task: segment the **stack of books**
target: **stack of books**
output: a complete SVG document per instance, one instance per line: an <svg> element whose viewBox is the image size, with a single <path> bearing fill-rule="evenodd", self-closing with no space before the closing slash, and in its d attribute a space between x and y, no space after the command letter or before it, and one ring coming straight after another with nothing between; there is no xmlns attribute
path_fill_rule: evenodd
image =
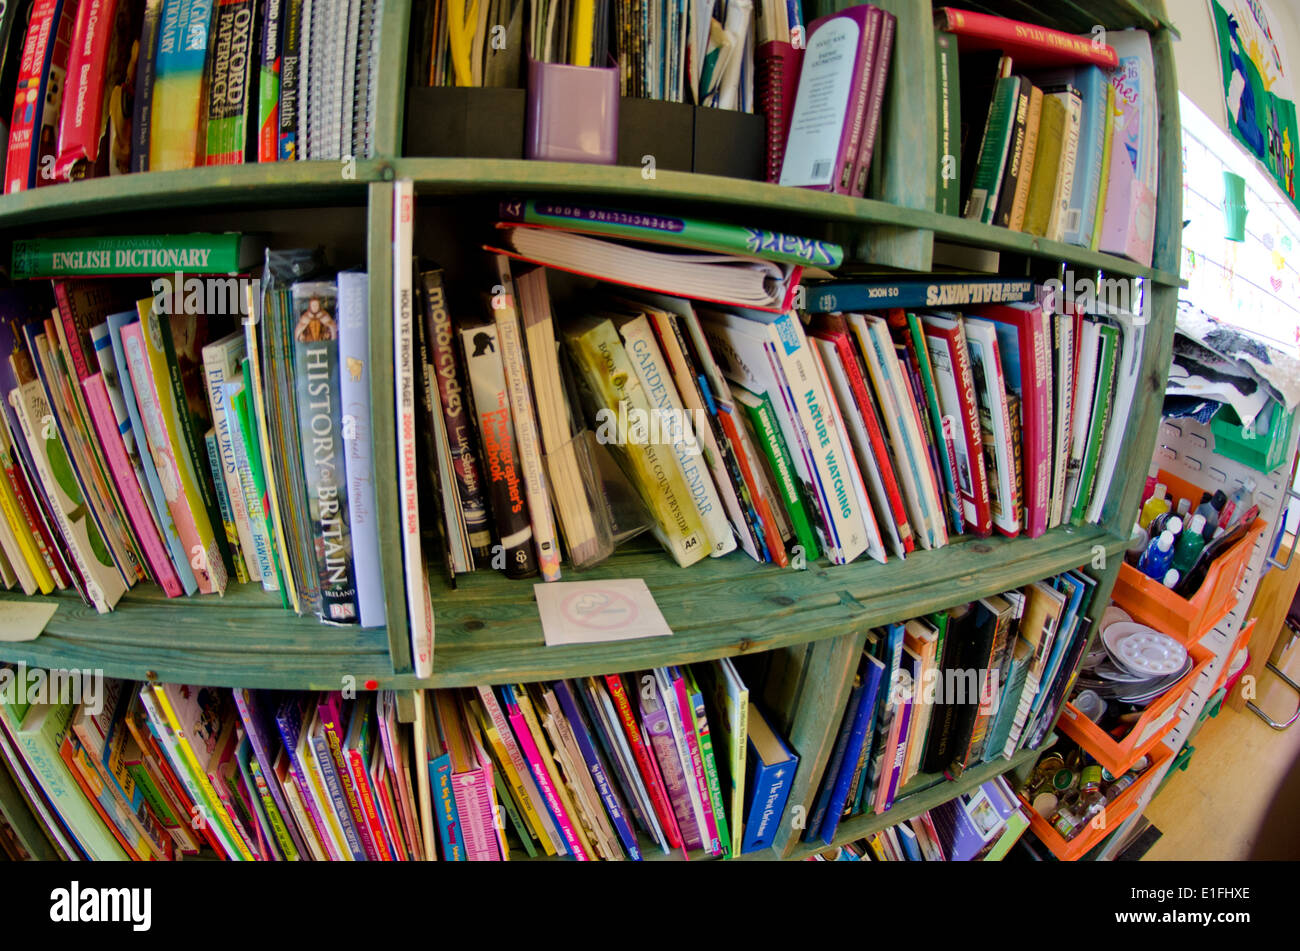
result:
<svg viewBox="0 0 1300 951"><path fill-rule="evenodd" d="M939 143L938 211L1132 259L1150 266L1153 246L1155 197L1158 183L1158 114L1150 36L1140 30L1108 31L1105 43L990 15L944 7L936 12L940 116Z"/></svg>
<svg viewBox="0 0 1300 951"><path fill-rule="evenodd" d="M799 762L729 660L681 667L524 685L416 692L413 725L399 724L395 694L296 693L103 680L76 671L57 684L46 671L0 666L0 770L8 769L61 853L68 858L175 860L207 850L227 860L491 861L548 856L585 860L641 860L646 850L725 859L772 845Z"/></svg>
<svg viewBox="0 0 1300 951"><path fill-rule="evenodd" d="M3 94L13 96L3 190L9 193L62 182L129 172L302 159L341 160L373 156L382 0L341 3L320 0L35 0L8 4L0 12L0 62L6 49L20 62ZM24 9L31 10L26 25L19 19Z"/></svg>
<svg viewBox="0 0 1300 951"><path fill-rule="evenodd" d="M829 764L803 836L806 841L833 844L842 819L858 814L887 812L906 783L921 774L943 774L953 780L968 768L1009 758L1019 749L1036 748L1046 735L1082 660L1090 624L1086 616L1096 583L1080 572L1068 572L1051 579L869 633Z"/></svg>
<svg viewBox="0 0 1300 951"><path fill-rule="evenodd" d="M244 277L159 275L173 267L208 276L247 273L261 247L238 235L184 235L15 241L12 275L28 280L0 294L0 395L5 400L0 436L0 554L5 580L30 594L74 587L97 612L110 612L130 587L151 580L169 597L223 593L229 583L251 583L278 594L284 606L334 623L383 625L385 617L378 553L370 419L368 278L362 271L333 272L312 252L268 252L261 284Z"/></svg>

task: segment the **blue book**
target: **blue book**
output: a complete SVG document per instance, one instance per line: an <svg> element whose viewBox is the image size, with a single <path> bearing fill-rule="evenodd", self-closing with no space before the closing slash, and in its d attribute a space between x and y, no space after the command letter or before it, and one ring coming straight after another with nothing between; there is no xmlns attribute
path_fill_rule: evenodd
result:
<svg viewBox="0 0 1300 951"><path fill-rule="evenodd" d="M847 769L841 768L830 799L822 833L823 841L828 845L832 843L849 796L853 770L849 764L856 764L869 735L877 699L885 673L884 664L879 660L868 655L864 657L863 680L859 705L855 710L844 758Z"/></svg>
<svg viewBox="0 0 1300 951"><path fill-rule="evenodd" d="M897 838L908 861L923 861L923 859L917 838L915 833L906 822L898 824L895 828Z"/></svg>
<svg viewBox="0 0 1300 951"><path fill-rule="evenodd" d="M875 746L869 758L869 768L863 770L855 796L854 813L860 812L869 806L874 791L878 785L881 771L892 767L892 763L884 762L892 718L899 713L898 707L891 702L894 685L897 681L901 663L905 633L905 627L900 622L887 626L881 661L885 666L883 683L876 700L873 726Z"/></svg>
<svg viewBox="0 0 1300 951"><path fill-rule="evenodd" d="M346 271L337 274L338 295L340 398L349 519L356 590L361 627L382 627L386 622L385 605L379 547L371 420L369 352L370 339L368 275L364 272Z"/></svg>
<svg viewBox="0 0 1300 951"><path fill-rule="evenodd" d="M592 742L590 731L566 681L554 681L551 686L572 730L578 748L590 772L597 791L600 796L629 857L635 861L641 861L642 857L636 835L630 826L627 818L628 814L609 778L608 772Z"/></svg>
<svg viewBox="0 0 1300 951"><path fill-rule="evenodd" d="M814 840L822 827L828 807L842 769L850 736L865 686L859 681L852 690L829 763L826 770L814 809L803 836L806 842Z"/></svg>
<svg viewBox="0 0 1300 951"><path fill-rule="evenodd" d="M616 748L619 739L609 733L610 728L597 704L602 702L594 692L600 686L593 678L589 678L582 684L574 683L574 692L585 714L592 733L597 740L604 763L611 766L616 780L616 785L634 820L649 833L654 834L653 829L638 801L638 793L634 784L639 781L639 775L634 780L635 763L626 764L620 755L620 750ZM634 773L628 772L629 765Z"/></svg>
<svg viewBox="0 0 1300 951"><path fill-rule="evenodd" d="M750 791L741 850L743 854L771 847L783 817L799 758L773 730L760 710L751 705L748 717L747 787Z"/></svg>
<svg viewBox="0 0 1300 951"><path fill-rule="evenodd" d="M440 856L447 861L467 861L467 854L463 833L452 784L452 766L449 748L445 740L445 732L437 703L429 704L433 714L433 721L430 725L428 764L433 809L440 839Z"/></svg>
<svg viewBox="0 0 1300 951"><path fill-rule="evenodd" d="M1074 245L1087 247L1091 243L1098 207L1105 139L1107 92L1108 81L1100 68L1094 65L1081 66L1037 72L1029 76L1032 82L1046 93L1067 85L1074 87L1081 95L1082 105L1075 170L1064 227L1064 242Z"/></svg>
<svg viewBox="0 0 1300 951"><path fill-rule="evenodd" d="M121 336L121 328L138 320L138 314L129 311L108 316L108 323L118 381L133 431L137 434L136 444L153 503L152 508L171 560L186 594L193 595L197 590L197 583L184 545L175 526L151 452L148 447L146 433L138 406Z"/></svg>
<svg viewBox="0 0 1300 951"><path fill-rule="evenodd" d="M827 282L808 289L806 310L812 313L878 311L895 308L937 308L948 309L979 305L1030 302L1034 297L1034 282L1030 280L1009 280L1001 277L983 278L963 278L956 279L907 280L890 282Z"/></svg>

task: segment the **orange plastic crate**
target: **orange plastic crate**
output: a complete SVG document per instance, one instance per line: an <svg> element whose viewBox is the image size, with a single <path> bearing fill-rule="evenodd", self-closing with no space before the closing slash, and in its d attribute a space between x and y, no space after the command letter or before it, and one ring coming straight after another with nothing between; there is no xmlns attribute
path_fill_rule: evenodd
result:
<svg viewBox="0 0 1300 951"><path fill-rule="evenodd" d="M1139 778L1106 807L1104 826L1095 829L1090 824L1073 839L1067 840L1045 819L1041 816L1020 796L1021 802L1025 804L1030 816L1030 829L1061 861L1076 861L1098 844L1133 813L1144 790L1174 752L1160 743L1151 754L1151 764Z"/></svg>
<svg viewBox="0 0 1300 951"><path fill-rule="evenodd" d="M1149 705L1125 738L1118 742L1070 703L1065 704L1057 725L1058 729L1073 740L1113 775L1117 776L1129 770L1139 758L1150 753L1176 725L1180 708L1200 676L1214 659L1214 654L1197 643L1187 646L1194 663L1192 669L1179 681Z"/></svg>
<svg viewBox="0 0 1300 951"><path fill-rule="evenodd" d="M1113 600L1137 621L1176 637L1184 643L1198 641L1235 607L1241 580L1256 543L1267 527L1263 519L1256 519L1244 538L1215 561L1195 595L1187 600L1127 563L1122 565L1114 587ZM1166 485L1170 499L1191 498L1195 510L1204 491L1200 488L1161 469L1158 480Z"/></svg>
<svg viewBox="0 0 1300 951"><path fill-rule="evenodd" d="M1225 662L1210 693L1211 696L1227 683L1232 661L1242 648L1248 646L1258 619L1252 617L1244 626L1226 657ZM1245 668L1239 672L1244 672Z"/></svg>

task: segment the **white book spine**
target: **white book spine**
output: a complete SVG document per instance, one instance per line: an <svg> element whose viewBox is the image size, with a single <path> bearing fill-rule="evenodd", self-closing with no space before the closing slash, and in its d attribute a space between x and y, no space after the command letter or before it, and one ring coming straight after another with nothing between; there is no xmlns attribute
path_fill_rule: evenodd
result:
<svg viewBox="0 0 1300 951"><path fill-rule="evenodd" d="M414 186L410 180L401 180L394 185L393 236L394 377L396 389L398 480L406 589L413 663L417 677L426 678L432 674L433 616L420 541L415 378L416 349L413 303L412 258L414 202Z"/></svg>
<svg viewBox="0 0 1300 951"><path fill-rule="evenodd" d="M242 557L250 580L262 582L263 578L255 550L246 501L239 478L239 469L234 450L231 433L231 423L227 410L225 383L243 358L242 338L236 338L203 347L204 379L211 410L222 476L230 503L232 517L235 523Z"/></svg>
<svg viewBox="0 0 1300 951"><path fill-rule="evenodd" d="M254 555L257 560L261 583L264 590L271 592L279 590L276 567L272 559L272 543L261 500L258 496L253 479L246 446L238 426L231 426L232 441L239 478L239 485L248 515ZM228 407L232 396L245 388L240 380L223 385Z"/></svg>

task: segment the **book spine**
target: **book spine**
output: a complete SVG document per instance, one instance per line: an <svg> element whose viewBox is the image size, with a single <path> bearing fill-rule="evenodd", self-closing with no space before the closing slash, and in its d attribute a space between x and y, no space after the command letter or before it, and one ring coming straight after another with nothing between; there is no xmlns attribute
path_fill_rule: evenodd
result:
<svg viewBox="0 0 1300 951"><path fill-rule="evenodd" d="M269 592L278 592L280 588L274 543L267 520L263 494L259 489L254 473L254 462L250 459L249 450L256 447L245 435L246 428L235 402L245 400L243 382L226 384L224 388L230 426L231 443L235 461L238 489L242 496L247 515L256 570L252 575L260 579L263 589Z"/></svg>
<svg viewBox="0 0 1300 951"><path fill-rule="evenodd" d="M302 735L302 708L297 702L289 701L281 706L276 715L276 723L286 752L290 757L291 777L295 783L310 820L303 832L311 830L331 860L346 860L351 853L346 856L340 851L339 840L333 833L338 827L337 819L331 824L327 819L326 806L315 793L314 788L319 782L319 774L307 748L306 737Z"/></svg>
<svg viewBox="0 0 1300 951"><path fill-rule="evenodd" d="M679 747L684 747L687 756L682 759L684 768L689 763L687 782L692 783L699 803L698 813L702 818L703 847L712 855L721 854L722 848L710 794L693 710L684 680L679 671L673 670L672 688L674 692L677 723L681 732Z"/></svg>
<svg viewBox="0 0 1300 951"><path fill-rule="evenodd" d="M299 157L299 113L303 87L301 45L303 0L283 0L283 36L281 50L277 158L281 161L293 161Z"/></svg>
<svg viewBox="0 0 1300 951"><path fill-rule="evenodd" d="M368 277L362 272L342 272L338 277L339 358L340 376L339 397L347 492L349 522L360 624L365 627L384 626L386 614L378 535L375 472L371 427Z"/></svg>
<svg viewBox="0 0 1300 951"><path fill-rule="evenodd" d="M558 826L569 854L579 861L587 861L589 857L581 843L566 810L562 804L523 714L511 711L509 719L531 772L543 795L545 803Z"/></svg>
<svg viewBox="0 0 1300 951"><path fill-rule="evenodd" d="M1028 84L1030 94L1024 148L1007 228L1021 232L1024 228L1037 152L1041 122L1043 95L1042 90Z"/></svg>
<svg viewBox="0 0 1300 951"><path fill-rule="evenodd" d="M394 861L394 855L387 842L372 788L362 755L360 750L350 748L344 751L345 764L350 774L351 782L360 801L360 817L364 822L364 827L374 853L372 857L380 861Z"/></svg>
<svg viewBox="0 0 1300 951"><path fill-rule="evenodd" d="M769 396L765 393L752 405L745 405L760 446L776 479L786 511L790 518L798 543L803 546L806 555L815 556L819 550L816 533L795 478L793 460L779 430L779 425Z"/></svg>
<svg viewBox="0 0 1300 951"><path fill-rule="evenodd" d="M281 46L282 34L281 16L285 5L284 0L263 0L261 31L261 60L258 78L258 110L257 161L262 162L273 162L279 160L280 108L281 76L283 51Z"/></svg>
<svg viewBox="0 0 1300 951"><path fill-rule="evenodd" d="M298 831L291 820L292 814L286 794L275 772L270 735L263 728L256 702L251 699L251 690L235 689L233 693L237 708L250 742L260 778L272 800L273 809L268 809L268 813L280 816L285 838L279 843L286 855L298 854L306 850Z"/></svg>
<svg viewBox="0 0 1300 951"><path fill-rule="evenodd" d="M883 12L877 7L870 5L861 24L854 64L844 129L833 175L833 192L841 194L853 194L856 183L856 170L873 80L873 72Z"/></svg>
<svg viewBox="0 0 1300 951"><path fill-rule="evenodd" d="M655 811L671 848L682 848L682 838L670 800L659 771L655 768L625 690L621 677L617 675L606 675L605 680L612 700L638 769L645 784Z"/></svg>
<svg viewBox="0 0 1300 951"><path fill-rule="evenodd" d="M542 467L542 455L515 296L508 260L498 255L495 261L498 284L492 297L492 307L515 439L518 465L523 479L538 566L544 581L559 581L561 574L555 524Z"/></svg>
<svg viewBox="0 0 1300 951"><path fill-rule="evenodd" d="M963 217L985 223L991 223L996 212L1003 172L1015 125L1015 112L1018 102L1019 81L1014 77L1003 77L996 84L973 175L970 193L967 197Z"/></svg>
<svg viewBox="0 0 1300 951"><path fill-rule="evenodd" d="M290 836L285 816L280 810L271 793L271 784L267 782L260 765L256 759L249 759L248 764L248 772L246 783L251 780L260 810L259 819L264 818L276 848L285 861L295 861L299 859L299 855Z"/></svg>
<svg viewBox="0 0 1300 951"><path fill-rule="evenodd" d="M217 498L218 508L222 522L222 531L233 552L234 580L240 584L248 583L249 579L242 553L239 547L239 534L233 513L232 500L224 480L220 453L215 434L210 430L204 437L208 470L212 477Z"/></svg>
<svg viewBox="0 0 1300 951"><path fill-rule="evenodd" d="M131 172L148 171L150 152L153 96L156 74L156 55L162 16L163 0L145 0L138 53L134 104L131 131Z"/></svg>
<svg viewBox="0 0 1300 951"><path fill-rule="evenodd" d="M180 597L184 592L140 491L117 429L101 374L95 373L81 382L98 439L103 447L112 476L136 537L140 543L154 580L161 586L168 597Z"/></svg>
<svg viewBox="0 0 1300 951"><path fill-rule="evenodd" d="M522 791L521 804L529 822L541 835L544 846L549 841L548 855L563 848L564 840L557 828L532 772L497 698L490 687L477 686L477 693L495 729ZM511 784L515 782L512 775Z"/></svg>
<svg viewBox="0 0 1300 951"><path fill-rule="evenodd" d="M232 525L227 528L227 540L231 547L237 576L261 582L263 577L257 555L250 514L241 482L241 472L234 444L232 419L226 392L226 382L238 369L242 356L242 339L236 338L239 346L232 352L222 344L210 345L203 350L204 378L212 419L216 455L210 457L214 462L214 486L220 496L222 487L226 490Z"/></svg>
<svg viewBox="0 0 1300 951"><path fill-rule="evenodd" d="M298 316L293 349L298 392L300 442L319 574L323 620L346 623L358 621L350 531L339 400L339 366L336 289L333 284L294 285L294 311Z"/></svg>
<svg viewBox="0 0 1300 951"><path fill-rule="evenodd" d="M852 194L859 197L865 196L867 184L882 116L885 91L887 85L897 19L895 15L886 11L882 11L874 63L871 72L871 85L868 96L861 141L854 168ZM944 122L944 115L940 113L940 123Z"/></svg>
<svg viewBox="0 0 1300 951"><path fill-rule="evenodd" d="M1027 173L1023 171L1029 131L1029 115L1032 96L1032 87L1027 80L1021 78L1013 107L1010 145L1002 171L997 203L990 223L1003 227L1010 227L1015 202L1021 177Z"/></svg>
<svg viewBox="0 0 1300 951"><path fill-rule="evenodd" d="M704 461L700 441L686 416L684 407L647 317L643 315L619 327L628 358L635 369L652 410L657 413L662 440L670 444L709 543L711 557L719 557L735 550L736 542L716 487Z"/></svg>
<svg viewBox="0 0 1300 951"><path fill-rule="evenodd" d="M650 684L644 684L643 689L656 692L654 700L648 701L642 695L641 708L644 727L657 761L665 789L672 805L683 846L687 849L703 848L703 836L688 792L687 783L695 781L684 770L690 765L681 759L668 712L658 697L657 692ZM642 678L653 678L654 674L647 672Z"/></svg>
<svg viewBox="0 0 1300 951"><path fill-rule="evenodd" d="M38 0L32 6L22 50L17 84L14 95L5 170L4 192L8 194L35 187L39 153L39 134L42 112L46 107L43 89L44 75L51 50L54 29L61 13L62 0Z"/></svg>
<svg viewBox="0 0 1300 951"><path fill-rule="evenodd" d="M213 6L212 0L165 0L156 54L151 123L149 169L154 170L185 169L199 164L198 144L203 95L204 71Z"/></svg>
<svg viewBox="0 0 1300 951"><path fill-rule="evenodd" d="M70 181L94 175L100 165L100 148L105 138L101 134L107 127L102 114L108 100L104 92L110 47L117 39L115 35L119 13L125 14L126 3L119 8L116 0L82 0L77 6L65 81L65 101L69 107L60 110L57 135L58 149L53 170L57 181Z"/></svg>
<svg viewBox="0 0 1300 951"><path fill-rule="evenodd" d="M193 484L193 476L186 471L189 459L177 457L161 403L163 397L155 385L141 322L123 326L121 332L126 358L151 454L161 482L168 506L200 591L204 593L218 593L224 590L226 583L225 567L219 556L205 510L195 505L197 493L186 490Z"/></svg>
<svg viewBox="0 0 1300 951"><path fill-rule="evenodd" d="M1072 524L1082 524L1092 497L1104 433L1110 422L1117 355L1118 330L1109 326L1100 326L1098 330L1100 341L1097 362L1097 381L1093 396L1093 404L1085 451L1080 470L1076 500L1072 514Z"/></svg>
<svg viewBox="0 0 1300 951"><path fill-rule="evenodd" d="M939 130L939 166L936 187L936 209L940 214L960 215L961 151L961 99L956 38L943 30L935 30L937 75Z"/></svg>
<svg viewBox="0 0 1300 951"><path fill-rule="evenodd" d="M0 422L0 466L4 471L0 483L0 507L14 537L14 543L20 551L23 562L32 574L32 584L44 594L50 594L55 587L62 588L67 585L61 577L56 578L51 561L30 508L33 501L27 494L26 480L11 450L4 424Z"/></svg>
<svg viewBox="0 0 1300 951"><path fill-rule="evenodd" d="M465 401L464 373L457 355L454 330L446 303L442 271L425 271L421 276L425 309L426 335L437 383L439 403L450 445L462 511L474 556L485 559L490 556L491 536L482 475L473 437L473 422Z"/></svg>
<svg viewBox="0 0 1300 951"><path fill-rule="evenodd" d="M252 68L255 50L255 0L216 0L206 67L206 113L204 126L205 160L206 165L243 164L248 136L247 127L252 89Z"/></svg>
<svg viewBox="0 0 1300 951"><path fill-rule="evenodd" d="M755 770L752 795L748 808L742 852L757 851L772 845L776 830L783 816L793 779L793 770L785 763L782 767L760 766Z"/></svg>
<svg viewBox="0 0 1300 951"><path fill-rule="evenodd" d="M1061 31L1027 24L1011 19L967 10L943 7L935 10L935 21L938 28L954 33L984 40L1011 44L1012 48L1030 48L1063 57L1076 62L1092 62L1104 66L1115 66L1118 58L1114 48L1104 44L1096 44L1087 36L1080 37Z"/></svg>
<svg viewBox="0 0 1300 951"><path fill-rule="evenodd" d="M329 738L313 733L307 736L312 763L323 785L326 796L324 807L332 810L333 818L341 831L344 842L353 861L364 861L368 857L359 837L338 771L331 755Z"/></svg>
<svg viewBox="0 0 1300 951"><path fill-rule="evenodd" d="M1046 236L1051 240L1063 241L1072 218L1070 206L1077 173L1082 113L1082 102L1078 93L1072 90L1064 95L1066 117L1061 158L1061 170Z"/></svg>

